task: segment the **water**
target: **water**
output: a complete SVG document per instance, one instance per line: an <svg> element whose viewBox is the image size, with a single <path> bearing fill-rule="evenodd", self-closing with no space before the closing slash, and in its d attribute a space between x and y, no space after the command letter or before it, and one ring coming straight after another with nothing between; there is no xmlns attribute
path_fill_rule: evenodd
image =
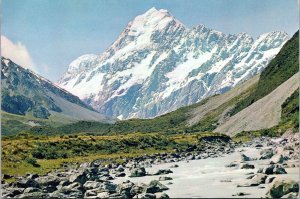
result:
<svg viewBox="0 0 300 199"><path fill-rule="evenodd" d="M247 173L252 172L256 173L258 168L262 168L268 165L269 160L263 160L249 161L248 163L255 165L255 169L226 168L225 165L237 160L239 160L241 152L252 158L257 158L259 154L260 149L252 148L239 148L233 153L222 157L197 160L193 160L188 162L183 161L175 163L166 163L152 166L151 168L146 168L147 172L157 171L159 169L167 169L176 163L179 167L170 169L174 172L163 176L168 176L174 179L170 181L162 181L160 182L170 188L165 192L172 198L189 197L187 198L198 197L233 197L232 195L239 192L250 193L244 197L254 198L259 197L265 197L269 185L266 184L261 186L251 187L237 187L237 185L246 182ZM135 183L139 182L148 183L152 180L158 180L159 176L144 176L146 177L130 178L131 177L118 178L113 181L116 183L120 183L126 180L129 180ZM297 181L299 180L299 168L287 168L286 170L288 174L284 175L281 175ZM232 182L221 182L225 180L229 180ZM242 152L237 151L242 149L246 150ZM169 186L168 182L174 183ZM241 196L235 196L239 198Z"/></svg>

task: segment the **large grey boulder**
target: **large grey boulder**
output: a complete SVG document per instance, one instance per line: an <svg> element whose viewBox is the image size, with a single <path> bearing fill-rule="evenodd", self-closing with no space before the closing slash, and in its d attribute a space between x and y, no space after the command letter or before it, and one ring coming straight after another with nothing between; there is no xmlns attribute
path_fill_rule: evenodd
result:
<svg viewBox="0 0 300 199"><path fill-rule="evenodd" d="M273 182L268 192L269 195L274 198L281 198L281 197L290 193L298 193L299 191L299 184L296 182L292 180L288 179L280 178L276 178Z"/></svg>

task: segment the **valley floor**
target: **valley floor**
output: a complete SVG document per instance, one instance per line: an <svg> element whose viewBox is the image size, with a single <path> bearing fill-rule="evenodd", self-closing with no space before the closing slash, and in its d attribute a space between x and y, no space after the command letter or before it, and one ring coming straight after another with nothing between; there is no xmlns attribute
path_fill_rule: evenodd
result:
<svg viewBox="0 0 300 199"><path fill-rule="evenodd" d="M248 197L252 198L269 197L277 198L284 197L297 197L299 190L299 139L297 134L293 134L275 139L261 137L242 144L238 144L220 137L213 141L204 140L192 147L167 153L159 153L124 159L124 162L108 164L100 160L82 164L76 168L67 167L62 170L53 171L44 175L30 174L16 178L15 182L2 184L3 196L8 197L17 197L21 198L28 197L91 198L157 198L216 197Z"/></svg>

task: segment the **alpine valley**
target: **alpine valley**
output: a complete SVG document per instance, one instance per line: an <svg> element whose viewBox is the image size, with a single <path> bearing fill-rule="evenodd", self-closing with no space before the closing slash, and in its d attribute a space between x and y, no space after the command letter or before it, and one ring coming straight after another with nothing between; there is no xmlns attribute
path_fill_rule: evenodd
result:
<svg viewBox="0 0 300 199"><path fill-rule="evenodd" d="M240 33L235 35L225 34L202 25L189 29L166 10L152 8L145 13L136 17L133 21L129 22L127 26L114 43L101 55L83 55L72 62L63 77L59 80L58 84L103 114L121 119L132 118L151 118L200 101L205 98L215 94L222 93L262 71L290 37L284 32L271 32L260 35L256 40L246 33Z"/></svg>
<svg viewBox="0 0 300 199"><path fill-rule="evenodd" d="M10 59L1 57L1 173L1 190L3 198L154 198L245 198L297 198L299 194L299 30L290 37L284 32L272 32L261 35L255 39L245 33L229 35L208 28L202 25L189 29L172 16L168 11L153 8L131 21L115 42L102 55L84 55L73 61L64 75L58 83L54 83L28 69L23 68Z"/></svg>

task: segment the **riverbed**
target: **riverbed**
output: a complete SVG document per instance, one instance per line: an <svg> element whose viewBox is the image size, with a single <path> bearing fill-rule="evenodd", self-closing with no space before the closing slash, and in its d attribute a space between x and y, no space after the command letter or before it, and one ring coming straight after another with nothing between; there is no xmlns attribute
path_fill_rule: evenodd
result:
<svg viewBox="0 0 300 199"><path fill-rule="evenodd" d="M160 181L170 189L164 192L172 198L187 198L232 197L240 198L242 196L232 196L235 194L242 192L248 194L242 197L256 198L265 197L268 190L268 184L262 184L258 186L250 187L237 187L237 185L247 182L246 177L250 175L251 172L256 173L259 168L263 168L269 164L270 160L261 160L247 161L247 163L255 165L255 169L240 169L240 167L224 167L234 161L239 161L242 153L254 159L259 157L259 152L264 148L256 148L245 147L241 148L237 148L234 153L223 155L225 156L214 158L209 158L197 160L183 161L172 163L166 163L153 165L145 170L150 173L162 169L171 169L173 173L158 176L130 177L116 178L113 182L118 184L124 181L129 180L135 183L148 183L152 180L158 180L160 176L167 176L173 178L173 180L165 181ZM279 175L298 181L299 181L299 167L293 168L286 168L287 174L283 174ZM171 166L176 164L179 166L175 168L171 168ZM300 162L293 162L298 166Z"/></svg>

